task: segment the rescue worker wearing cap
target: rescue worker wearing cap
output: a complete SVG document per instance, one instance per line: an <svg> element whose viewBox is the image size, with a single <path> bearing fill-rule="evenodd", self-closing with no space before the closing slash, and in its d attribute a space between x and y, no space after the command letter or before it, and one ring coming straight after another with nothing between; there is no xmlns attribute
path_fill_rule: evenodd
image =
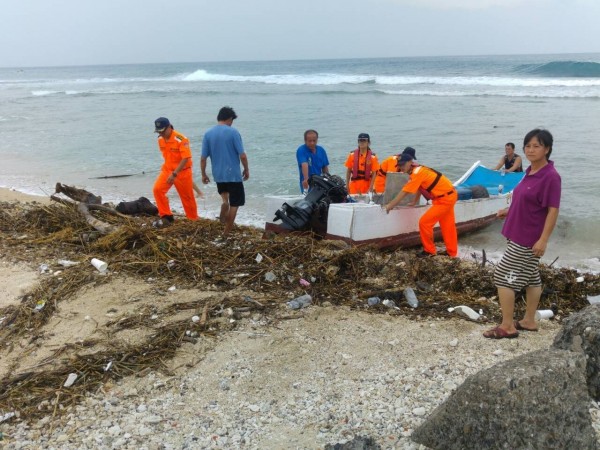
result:
<svg viewBox="0 0 600 450"><path fill-rule="evenodd" d="M155 131L158 135L158 145L164 159L161 171L156 180L153 189L154 196L161 218L172 223L174 219L167 197L167 193L174 184L179 195L187 218L193 220L198 219L197 206L194 194L192 170L192 157L188 138L174 129L168 118L160 117L155 120Z"/></svg>
<svg viewBox="0 0 600 450"><path fill-rule="evenodd" d="M345 163L347 169L346 182L349 194L366 194L372 192L376 176L376 172L380 169L376 154L370 149L370 136L366 133L360 133L358 137L358 147L349 154Z"/></svg>
<svg viewBox="0 0 600 450"><path fill-rule="evenodd" d="M384 207L387 213L400 203L407 194L418 194L411 206L415 206L421 194L432 199L432 204L419 221L419 229L423 250L418 256L423 257L436 255L436 250L433 231L435 224L439 222L446 249L447 255L456 258L458 250L457 232L455 223L454 206L458 198L457 192L449 179L436 170L416 164L411 153L403 153L398 161L400 172L409 174L409 180L397 196Z"/></svg>
<svg viewBox="0 0 600 450"><path fill-rule="evenodd" d="M391 156L387 158L381 163L378 171L377 172L373 189L376 194L383 194L385 191L387 177L387 173L394 173L399 172L398 163L399 158L401 157L401 152L400 154ZM415 160L416 158L416 151L411 147L406 147L402 153L408 153L412 155Z"/></svg>

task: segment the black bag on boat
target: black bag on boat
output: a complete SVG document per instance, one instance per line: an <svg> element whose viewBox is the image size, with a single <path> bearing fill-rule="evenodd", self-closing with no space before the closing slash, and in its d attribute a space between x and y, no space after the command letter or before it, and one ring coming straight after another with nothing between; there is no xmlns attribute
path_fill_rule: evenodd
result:
<svg viewBox="0 0 600 450"><path fill-rule="evenodd" d="M121 202L116 206L116 210L121 214L130 215L144 214L154 216L158 215L158 208L153 204L145 197L140 197L138 200L126 202Z"/></svg>

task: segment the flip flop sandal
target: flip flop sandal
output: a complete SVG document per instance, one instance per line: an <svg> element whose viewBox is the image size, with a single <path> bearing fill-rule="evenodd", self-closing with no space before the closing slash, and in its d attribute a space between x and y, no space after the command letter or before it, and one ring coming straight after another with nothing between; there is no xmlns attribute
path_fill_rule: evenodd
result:
<svg viewBox="0 0 600 450"><path fill-rule="evenodd" d="M505 338L510 339L516 338L520 335L518 331L514 333L509 333L497 326L497 327L491 329L483 333L484 338L497 339L501 339Z"/></svg>
<svg viewBox="0 0 600 450"><path fill-rule="evenodd" d="M522 331L532 332L536 332L538 331L537 327L536 329L529 328L522 326L518 320L515 320L514 322L514 326L517 330Z"/></svg>

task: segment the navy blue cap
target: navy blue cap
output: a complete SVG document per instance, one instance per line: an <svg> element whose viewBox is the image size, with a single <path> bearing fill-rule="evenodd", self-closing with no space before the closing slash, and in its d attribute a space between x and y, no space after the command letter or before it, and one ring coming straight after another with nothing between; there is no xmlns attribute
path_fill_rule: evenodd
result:
<svg viewBox="0 0 600 450"><path fill-rule="evenodd" d="M406 163L406 162L414 160L413 156L409 153L402 153L399 158L397 163L398 165Z"/></svg>
<svg viewBox="0 0 600 450"><path fill-rule="evenodd" d="M155 133L159 133L163 131L169 126L171 125L169 119L168 119L164 117L159 117L154 121L155 127Z"/></svg>
<svg viewBox="0 0 600 450"><path fill-rule="evenodd" d="M409 146L404 149L402 153L404 153L408 154L412 156L412 159L416 159L416 150L413 148Z"/></svg>
<svg viewBox="0 0 600 450"><path fill-rule="evenodd" d="M360 140L363 139L366 139L370 141L370 137L369 134L365 133L360 133L358 136L359 141Z"/></svg>

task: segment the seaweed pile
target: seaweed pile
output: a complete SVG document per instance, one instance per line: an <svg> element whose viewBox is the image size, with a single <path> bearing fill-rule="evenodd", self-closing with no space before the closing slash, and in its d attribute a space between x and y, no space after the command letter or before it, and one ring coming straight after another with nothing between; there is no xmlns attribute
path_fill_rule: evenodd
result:
<svg viewBox="0 0 600 450"><path fill-rule="evenodd" d="M141 342L130 345L107 343L102 350L90 352L96 341L65 344L53 354L58 364L24 373L12 373L0 381L0 415L12 412L25 419L58 414L109 380L131 375L142 376L152 369L165 369L166 363L184 342L196 342L196 336L211 336L235 326L218 319L224 315L259 314L271 323L303 313L282 308L289 299L304 293L311 294L314 304L343 306L376 314L403 315L419 320L451 317L448 307L463 305L485 312L484 320L497 321L500 315L492 279L492 264L475 260L469 261L441 257L422 259L407 251L383 251L368 247L351 247L340 241L318 240L306 235L264 236L261 230L240 226L225 240L221 235L223 226L215 221L201 219L195 222L180 219L167 228L153 228L151 218L119 216L102 210L92 211L93 215L117 231L101 234L88 223L74 204L65 203L48 205L1 203L0 208L0 251L6 260L30 264L42 261L65 259L85 263L61 269L61 277L47 276L30 292L23 295L19 304L0 309L0 341L6 350L25 337L30 343L42 338L44 325L60 310L60 303L72 297L83 287L92 287L110 281L111 277L99 277L90 270L89 260L94 257L110 262L111 272L145 282L149 277L189 288L212 292L210 297L164 308L163 315L189 309L202 317L191 326L189 320L174 320L162 326L151 320L151 310L109 324L120 329L151 330ZM558 310L558 320L588 305L587 296L600 293L600 275L578 273L571 269L542 266L544 290L540 308ZM405 287L414 287L419 299L419 308L412 308L406 304L403 293ZM389 308L381 304L368 308L366 299L373 296L393 300L398 307ZM61 387L70 372L78 375L76 383L67 390ZM524 310L524 300L520 296L516 306L518 315Z"/></svg>

